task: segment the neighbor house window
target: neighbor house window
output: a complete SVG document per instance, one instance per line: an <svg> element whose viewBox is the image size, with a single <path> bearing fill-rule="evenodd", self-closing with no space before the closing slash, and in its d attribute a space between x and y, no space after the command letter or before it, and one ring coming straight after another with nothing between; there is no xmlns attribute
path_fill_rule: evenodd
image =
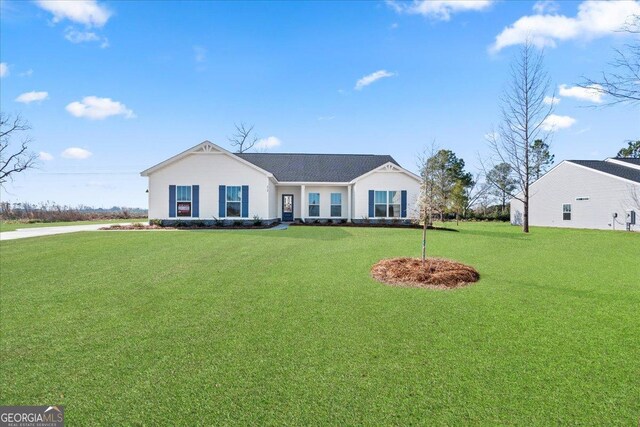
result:
<svg viewBox="0 0 640 427"><path fill-rule="evenodd" d="M571 220L571 204L563 204L563 220Z"/></svg>
<svg viewBox="0 0 640 427"><path fill-rule="evenodd" d="M176 191L177 217L190 217L192 214L192 186L177 186Z"/></svg>
<svg viewBox="0 0 640 427"><path fill-rule="evenodd" d="M320 215L320 194L318 193L309 193L309 216L312 217L319 217Z"/></svg>
<svg viewBox="0 0 640 427"><path fill-rule="evenodd" d="M226 217L241 217L242 197L242 190L241 186L226 186Z"/></svg>
<svg viewBox="0 0 640 427"><path fill-rule="evenodd" d="M374 217L401 217L401 191L374 191Z"/></svg>
<svg viewBox="0 0 640 427"><path fill-rule="evenodd" d="M340 193L331 193L331 209L330 213L332 217L338 217L342 216L341 210L342 206L341 199L342 194Z"/></svg>

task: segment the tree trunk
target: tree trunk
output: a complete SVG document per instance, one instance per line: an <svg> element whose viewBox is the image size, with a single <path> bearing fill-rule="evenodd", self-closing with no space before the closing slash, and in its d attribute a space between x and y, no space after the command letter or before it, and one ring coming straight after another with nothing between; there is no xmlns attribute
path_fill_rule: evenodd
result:
<svg viewBox="0 0 640 427"><path fill-rule="evenodd" d="M425 267L426 257L426 232L429 221L428 219L430 215L429 210L425 208L425 212L423 224L422 248L422 265L423 269Z"/></svg>
<svg viewBox="0 0 640 427"><path fill-rule="evenodd" d="M523 232L525 233L529 233L529 187L528 182L525 186L524 192L523 211L524 209L523 218Z"/></svg>

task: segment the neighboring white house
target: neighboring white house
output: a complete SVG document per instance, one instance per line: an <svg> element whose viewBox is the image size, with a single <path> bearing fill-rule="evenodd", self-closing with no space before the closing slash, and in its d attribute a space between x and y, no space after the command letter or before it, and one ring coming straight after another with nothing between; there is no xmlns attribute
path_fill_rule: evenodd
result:
<svg viewBox="0 0 640 427"><path fill-rule="evenodd" d="M599 229L608 229L640 231L640 159L624 158L610 158L603 161L585 160L566 160L556 166L530 186L529 213L529 225L542 226ZM515 198L510 201L511 224L522 224L523 216L523 203Z"/></svg>
<svg viewBox="0 0 640 427"><path fill-rule="evenodd" d="M421 179L400 166L390 155L331 154L232 153L208 141L205 141L142 172L141 175L149 178L149 218L163 220L206 220L247 221L257 217L265 222L326 219L351 221L372 220L408 219L414 215Z"/></svg>

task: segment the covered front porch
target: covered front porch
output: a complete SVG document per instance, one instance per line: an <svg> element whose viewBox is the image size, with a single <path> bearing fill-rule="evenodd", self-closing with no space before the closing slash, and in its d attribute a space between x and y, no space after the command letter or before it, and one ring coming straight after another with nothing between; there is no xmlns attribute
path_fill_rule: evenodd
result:
<svg viewBox="0 0 640 427"><path fill-rule="evenodd" d="M316 220L341 220L352 221L353 203L352 196L353 184L347 183L279 183L276 187L276 196L277 216L284 222L299 220L304 222Z"/></svg>

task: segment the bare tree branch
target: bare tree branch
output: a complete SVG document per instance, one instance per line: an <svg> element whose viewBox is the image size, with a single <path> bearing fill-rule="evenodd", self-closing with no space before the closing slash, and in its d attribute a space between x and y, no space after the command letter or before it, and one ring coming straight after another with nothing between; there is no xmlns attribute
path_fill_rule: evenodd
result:
<svg viewBox="0 0 640 427"><path fill-rule="evenodd" d="M14 115L10 115L0 112L0 186L2 186L8 181L13 179L15 175L28 169L35 167L37 162L37 154L28 151L28 147L31 142L31 138L23 133L31 129L30 124L18 114ZM20 139L20 141L16 144L14 139Z"/></svg>
<svg viewBox="0 0 640 427"><path fill-rule="evenodd" d="M237 147L237 153L243 153L249 150L256 144L259 139L256 135L252 135L254 125L248 126L243 122L239 124L234 124L236 131L232 136L228 138L231 145Z"/></svg>
<svg viewBox="0 0 640 427"><path fill-rule="evenodd" d="M602 72L601 77L597 79L588 78L584 77L584 82L576 84L580 87L591 90L606 96L610 100L603 105L608 106L624 103L634 105L640 103L640 38L633 36L633 42L624 45L624 50L614 49L615 54L613 59L609 64L612 70L607 72ZM635 35L640 33L640 15L632 15L624 26L619 31Z"/></svg>

